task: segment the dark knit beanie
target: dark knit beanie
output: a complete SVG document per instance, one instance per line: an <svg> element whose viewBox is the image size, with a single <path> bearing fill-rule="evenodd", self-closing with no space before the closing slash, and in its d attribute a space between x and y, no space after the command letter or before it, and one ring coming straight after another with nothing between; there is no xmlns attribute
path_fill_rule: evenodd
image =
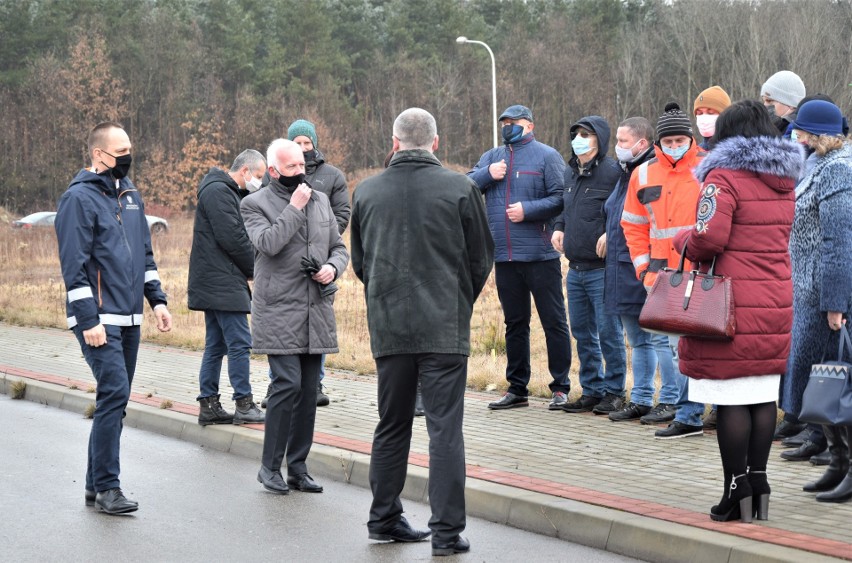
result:
<svg viewBox="0 0 852 563"><path fill-rule="evenodd" d="M670 102L665 105L664 113L659 117L656 128L658 141L665 137L681 135L692 137L693 133L689 116L681 110L679 105L675 102Z"/></svg>
<svg viewBox="0 0 852 563"><path fill-rule="evenodd" d="M292 141L299 136L305 136L310 138L313 144L315 149L318 148L318 142L315 127L312 123L306 120L301 119L293 122L288 129L288 139Z"/></svg>

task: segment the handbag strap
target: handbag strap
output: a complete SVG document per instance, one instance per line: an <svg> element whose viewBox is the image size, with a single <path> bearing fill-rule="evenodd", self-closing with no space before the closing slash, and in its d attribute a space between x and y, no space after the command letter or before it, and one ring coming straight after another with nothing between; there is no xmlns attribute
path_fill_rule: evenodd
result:
<svg viewBox="0 0 852 563"><path fill-rule="evenodd" d="M679 264L677 271L682 273L684 269L685 258L687 247L685 243L681 252ZM715 270L716 260L717 256L714 256L711 263L710 267L706 275L713 276L715 275ZM695 271L700 271L700 262L695 262Z"/></svg>
<svg viewBox="0 0 852 563"><path fill-rule="evenodd" d="M852 340L851 340L845 324L841 324L839 331L838 360L839 362L843 362L844 354L844 348L848 351L852 352Z"/></svg>

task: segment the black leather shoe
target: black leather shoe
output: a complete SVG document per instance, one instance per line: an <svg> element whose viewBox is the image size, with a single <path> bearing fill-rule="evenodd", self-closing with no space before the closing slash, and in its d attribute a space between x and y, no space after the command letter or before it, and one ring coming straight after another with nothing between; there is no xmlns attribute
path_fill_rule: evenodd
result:
<svg viewBox="0 0 852 563"><path fill-rule="evenodd" d="M601 402L601 398L582 395L579 399L571 403L567 403L561 407L563 411L570 413L579 413L592 411L595 406Z"/></svg>
<svg viewBox="0 0 852 563"><path fill-rule="evenodd" d="M810 430L807 428L795 435L790 437L784 438L781 441L782 446L787 447L796 448L800 446L807 440L810 435Z"/></svg>
<svg viewBox="0 0 852 563"><path fill-rule="evenodd" d="M323 492L323 487L315 482L309 474L305 473L287 477L287 484L292 488L304 492L319 493Z"/></svg>
<svg viewBox="0 0 852 563"><path fill-rule="evenodd" d="M499 400L488 404L488 408L494 410L508 409L512 408L525 407L529 406L528 398L525 396L521 396L508 392Z"/></svg>
<svg viewBox="0 0 852 563"><path fill-rule="evenodd" d="M106 491L98 492L95 499L95 504L99 510L111 514L125 514L138 510L138 503L127 499L123 494L120 488L114 488Z"/></svg>
<svg viewBox="0 0 852 563"><path fill-rule="evenodd" d="M831 458L830 452L826 448L826 450L816 455L812 456L809 460L810 463L815 466L825 466L830 464Z"/></svg>
<svg viewBox="0 0 852 563"><path fill-rule="evenodd" d="M89 489L85 489L85 505L91 507L95 505L96 495L95 491Z"/></svg>
<svg viewBox="0 0 852 563"><path fill-rule="evenodd" d="M447 542L437 542L433 540L432 545L432 556L447 556L455 554L468 552L470 549L470 544L468 540L460 535L455 538Z"/></svg>
<svg viewBox="0 0 852 563"><path fill-rule="evenodd" d="M816 443L809 440L806 440L800 447L794 450L781 451L780 458L790 461L808 461L811 457L822 453L827 447L825 443Z"/></svg>
<svg viewBox="0 0 852 563"><path fill-rule="evenodd" d="M780 440L794 436L802 431L807 427L807 423L793 423L787 420L782 420L776 427L773 440Z"/></svg>
<svg viewBox="0 0 852 563"><path fill-rule="evenodd" d="M258 483L259 481L267 491L277 494L286 495L289 493L289 487L285 482L280 471L280 470L273 471L262 465L257 476Z"/></svg>
<svg viewBox="0 0 852 563"><path fill-rule="evenodd" d="M651 407L630 402L620 410L608 413L608 418L612 421L616 422L621 421L636 420L649 413L651 409Z"/></svg>
<svg viewBox="0 0 852 563"><path fill-rule="evenodd" d="M368 537L373 540L382 541L407 542L418 542L428 538L431 534L431 530L417 530L411 527L411 526L404 517L400 517L398 521L391 527L386 530L378 532L374 531L369 531Z"/></svg>

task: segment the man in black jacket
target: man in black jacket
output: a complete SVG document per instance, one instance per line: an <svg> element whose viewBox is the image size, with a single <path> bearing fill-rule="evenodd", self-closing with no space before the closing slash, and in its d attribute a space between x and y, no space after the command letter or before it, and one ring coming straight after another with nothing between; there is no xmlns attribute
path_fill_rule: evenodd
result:
<svg viewBox="0 0 852 563"><path fill-rule="evenodd" d="M606 414L621 409L625 392L626 358L622 327L618 316L604 312L604 276L605 260L598 251L598 240L605 233L606 225L603 206L621 176L621 170L615 160L607 156L610 129L605 119L599 116L588 116L577 121L570 129L573 154L565 173L563 212L554 225L553 246L564 253L569 262L566 285L571 332L577 343L577 353L580 363L580 382L583 394L575 401L561 406L564 411L574 413L592 411L596 414Z"/></svg>
<svg viewBox="0 0 852 563"><path fill-rule="evenodd" d="M465 464L462 424L472 308L493 266L494 244L489 230L483 199L474 183L463 175L447 170L433 154L439 143L434 117L423 109L411 108L398 115L393 127L394 156L385 172L361 182L354 193L351 232L352 262L355 274L364 282L371 346L377 364L379 421L374 436L369 477L373 496L368 524L369 538L382 541L421 541L433 533L432 555L447 555L469 551L469 542L459 534L465 529ZM429 496L432 513L430 531L413 529L404 518L400 495L405 483L418 379L420 383L430 441Z"/></svg>
<svg viewBox="0 0 852 563"><path fill-rule="evenodd" d="M251 339L247 316L251 309L251 295L247 281L253 277L254 252L240 213L240 201L252 190L258 188L266 168L264 157L257 151L249 149L237 156L229 172L213 167L199 184L189 271L188 292L188 309L204 311L206 328L205 348L199 375L200 392L198 398L200 409L198 420L199 425L264 423L264 415L255 405L249 380ZM224 410L220 402L219 383L222 358L228 355L228 373L237 409L233 415Z"/></svg>

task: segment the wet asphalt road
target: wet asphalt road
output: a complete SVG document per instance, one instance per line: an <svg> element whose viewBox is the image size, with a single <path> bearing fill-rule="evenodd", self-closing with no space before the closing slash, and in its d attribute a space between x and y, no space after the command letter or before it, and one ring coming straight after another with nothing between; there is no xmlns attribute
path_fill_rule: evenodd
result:
<svg viewBox="0 0 852 563"><path fill-rule="evenodd" d="M125 428L122 440L122 486L126 495L140 503L139 511L129 516L110 516L84 506L83 498L86 445L91 422L73 413L0 395L0 482L0 561L204 561L225 560L243 562L268 560L374 562L431 560L430 543L406 544L383 544L367 540L366 522L371 498L368 490L318 477L326 492L319 494L292 493L286 497L266 493L256 480L257 462L133 428ZM440 558L435 561L581 561L585 563L635 561L628 558L503 526L470 517L465 535L473 545L470 554ZM404 500L408 520L418 527L425 527L430 514L427 506Z"/></svg>

